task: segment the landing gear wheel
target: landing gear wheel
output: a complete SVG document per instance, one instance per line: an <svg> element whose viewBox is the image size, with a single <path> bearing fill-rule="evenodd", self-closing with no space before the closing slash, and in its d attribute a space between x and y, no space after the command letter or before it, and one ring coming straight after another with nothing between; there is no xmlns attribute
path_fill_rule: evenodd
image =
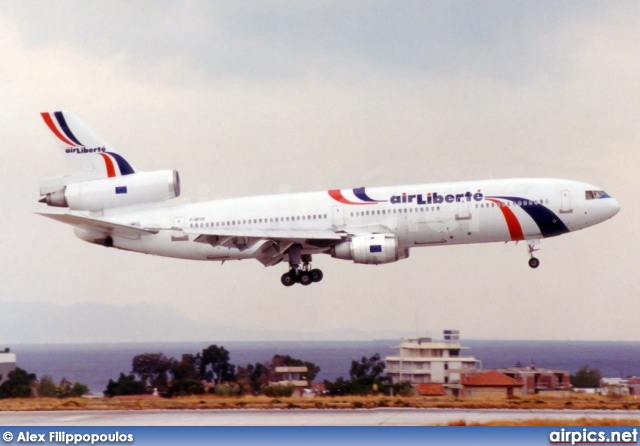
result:
<svg viewBox="0 0 640 446"><path fill-rule="evenodd" d="M531 257L528 263L530 267L534 269L538 267L540 264L539 258Z"/></svg>
<svg viewBox="0 0 640 446"><path fill-rule="evenodd" d="M296 278L294 270L286 273L281 276L281 282L284 286L289 287L295 284L296 282Z"/></svg>
<svg viewBox="0 0 640 446"><path fill-rule="evenodd" d="M312 269L309 273L313 282L320 282L323 278L323 274L321 270L319 269Z"/></svg>
<svg viewBox="0 0 640 446"><path fill-rule="evenodd" d="M310 273L305 271L304 271L300 273L298 277L298 281L301 285L306 286L310 285L312 282L312 278Z"/></svg>

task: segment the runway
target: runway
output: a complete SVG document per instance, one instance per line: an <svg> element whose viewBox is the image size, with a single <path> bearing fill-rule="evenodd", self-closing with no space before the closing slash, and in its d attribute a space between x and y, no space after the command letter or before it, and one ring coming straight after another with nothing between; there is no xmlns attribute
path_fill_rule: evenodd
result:
<svg viewBox="0 0 640 446"><path fill-rule="evenodd" d="M375 426L414 426L445 425L463 420L467 423L484 423L497 420L516 421L528 419L544 419L567 420L582 418L610 418L635 420L635 425L640 424L640 410L508 410L413 409L399 408L381 408L373 410L362 409L346 410L317 410L313 409L261 410L257 409L227 410L184 410L96 411L0 412L0 425L7 426Z"/></svg>

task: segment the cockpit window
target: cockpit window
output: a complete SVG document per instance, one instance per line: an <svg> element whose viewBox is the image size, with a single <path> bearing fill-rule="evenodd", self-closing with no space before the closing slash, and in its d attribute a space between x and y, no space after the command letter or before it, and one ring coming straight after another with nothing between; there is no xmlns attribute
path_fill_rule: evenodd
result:
<svg viewBox="0 0 640 446"><path fill-rule="evenodd" d="M586 200L598 199L605 198L610 198L610 195L605 192L606 191L601 190L599 191L585 191L585 196Z"/></svg>

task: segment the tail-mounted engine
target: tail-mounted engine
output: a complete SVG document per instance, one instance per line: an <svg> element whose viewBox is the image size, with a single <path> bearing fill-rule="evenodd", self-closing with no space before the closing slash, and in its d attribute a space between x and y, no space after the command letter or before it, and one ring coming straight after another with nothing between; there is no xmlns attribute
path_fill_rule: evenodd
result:
<svg viewBox="0 0 640 446"><path fill-rule="evenodd" d="M367 264L378 264L391 263L409 257L409 249L399 249L396 236L389 234L371 234L367 235L353 237L350 241L346 241L338 244L331 248L331 253L332 257L346 260L352 260L356 263Z"/></svg>
<svg viewBox="0 0 640 446"><path fill-rule="evenodd" d="M163 201L180 196L180 183L178 171L169 171L139 172L133 174L68 184L52 192L44 193L41 185L41 193L46 196L40 201L45 202L50 206L61 207L67 207L73 210L98 211L103 209Z"/></svg>

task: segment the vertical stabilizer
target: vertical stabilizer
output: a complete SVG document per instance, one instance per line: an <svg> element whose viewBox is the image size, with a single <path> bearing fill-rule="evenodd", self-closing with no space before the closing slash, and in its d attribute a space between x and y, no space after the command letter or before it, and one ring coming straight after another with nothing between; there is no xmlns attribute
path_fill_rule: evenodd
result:
<svg viewBox="0 0 640 446"><path fill-rule="evenodd" d="M59 148L63 150L63 155L71 170L71 176L84 176L88 174L95 178L106 178L133 174L137 171L133 167L122 155L118 153L104 140L72 113L68 111L57 111L55 112L43 112L41 115L56 141Z"/></svg>

